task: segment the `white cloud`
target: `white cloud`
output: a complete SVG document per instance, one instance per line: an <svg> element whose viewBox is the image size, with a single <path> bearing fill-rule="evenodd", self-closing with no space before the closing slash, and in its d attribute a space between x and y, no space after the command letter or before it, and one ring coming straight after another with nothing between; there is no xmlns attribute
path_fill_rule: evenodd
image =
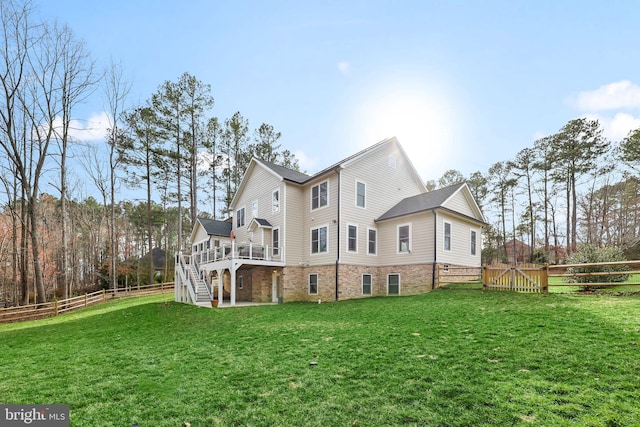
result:
<svg viewBox="0 0 640 427"><path fill-rule="evenodd" d="M351 72L351 66L349 62L347 61L342 61L338 62L337 67L341 74L345 76L349 76Z"/></svg>
<svg viewBox="0 0 640 427"><path fill-rule="evenodd" d="M640 108L640 87L628 80L615 82L604 85L595 90L580 92L577 96L576 101L576 105L580 110L587 111L598 111L611 109L632 108Z"/></svg>
<svg viewBox="0 0 640 427"><path fill-rule="evenodd" d="M72 140L85 142L101 140L105 138L109 124L108 117L105 112L91 114L92 115L86 120L71 119L69 133ZM62 125L62 118L57 117L54 122L54 128L56 132L61 133Z"/></svg>
<svg viewBox="0 0 640 427"><path fill-rule="evenodd" d="M640 118L627 113L617 113L612 117L608 117L597 114L588 114L584 115L585 118L593 120L596 119L600 122L603 130L603 135L610 140L615 141L621 140L627 136L631 130L634 130L640 128Z"/></svg>

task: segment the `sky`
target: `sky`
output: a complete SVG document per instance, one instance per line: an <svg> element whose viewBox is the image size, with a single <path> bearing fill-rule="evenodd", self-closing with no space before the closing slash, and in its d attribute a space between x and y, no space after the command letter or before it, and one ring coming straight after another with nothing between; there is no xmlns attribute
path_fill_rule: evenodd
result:
<svg viewBox="0 0 640 427"><path fill-rule="evenodd" d="M424 180L436 179L451 168L467 176L476 171L485 173L494 162L509 160L540 137L555 133L572 118L585 117L600 119L607 137L618 141L640 126L640 1L377 1L340 0L336 1L113 0L105 3L82 0L35 1L43 17L68 24L78 38L83 39L98 68L105 68L111 61L121 63L125 77L133 86L127 102L132 107L144 103L164 81L176 81L186 71L211 86L215 104L212 114L223 120L240 111L253 129L266 122L282 133L281 146L295 153L306 173L314 173L389 136L396 136ZM76 118L89 130L80 137L100 141L104 102L98 90L76 112Z"/></svg>

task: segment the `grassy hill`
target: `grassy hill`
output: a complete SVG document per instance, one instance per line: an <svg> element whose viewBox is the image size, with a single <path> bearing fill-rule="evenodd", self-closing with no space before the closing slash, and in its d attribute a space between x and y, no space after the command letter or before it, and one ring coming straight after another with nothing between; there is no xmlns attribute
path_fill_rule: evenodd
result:
<svg viewBox="0 0 640 427"><path fill-rule="evenodd" d="M180 426L186 421L196 426L352 426L421 425L473 426L488 425L634 425L640 418L640 297L549 295L528 295L457 288L440 290L420 296L345 301L340 303L300 304L215 310L174 303L164 295L116 301L57 318L20 324L1 325L0 401L4 403L65 403L71 405L71 426Z"/></svg>

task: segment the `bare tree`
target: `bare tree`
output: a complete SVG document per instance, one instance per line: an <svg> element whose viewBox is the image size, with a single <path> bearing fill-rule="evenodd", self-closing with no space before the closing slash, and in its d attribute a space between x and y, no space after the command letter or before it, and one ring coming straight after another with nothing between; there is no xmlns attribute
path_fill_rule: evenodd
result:
<svg viewBox="0 0 640 427"><path fill-rule="evenodd" d="M69 297L72 280L69 276L73 270L69 265L67 194L68 189L67 174L67 160L71 139L71 129L72 115L74 107L85 100L87 96L91 94L95 85L94 64L85 48L84 42L76 40L72 32L66 25L60 29L54 28L59 45L61 65L57 79L57 84L61 91L61 126L56 128L59 149L60 179L61 230L62 234L61 259L61 285L63 289L63 295L65 299Z"/></svg>
<svg viewBox="0 0 640 427"><path fill-rule="evenodd" d="M110 68L107 70L104 82L104 93L107 106L107 114L109 122L109 128L107 138L107 143L109 147L109 193L110 197L109 234L110 258L110 274L111 286L115 290L118 285L117 261L118 257L118 246L116 232L116 204L115 200L116 194L118 159L117 147L122 136L122 132L119 125L120 117L125 109L124 104L131 88L131 84L124 79L122 66L111 61Z"/></svg>

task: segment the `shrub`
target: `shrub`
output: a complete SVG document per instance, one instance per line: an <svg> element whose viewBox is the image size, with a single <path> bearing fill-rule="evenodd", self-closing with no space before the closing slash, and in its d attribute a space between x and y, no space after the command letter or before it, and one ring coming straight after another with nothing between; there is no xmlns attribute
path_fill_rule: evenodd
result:
<svg viewBox="0 0 640 427"><path fill-rule="evenodd" d="M625 261L626 259L621 249L610 247L598 247L588 244L584 244L573 254L567 257L566 264L580 264L599 263ZM565 282L569 283L586 284L581 287L585 290L601 288L603 286L593 285L587 285L590 283L620 283L627 280L629 274L611 274L609 275L583 276L574 276L565 278ZM629 271L628 265L610 265L608 266L590 266L570 268L567 269L567 274L604 272L613 273Z"/></svg>

